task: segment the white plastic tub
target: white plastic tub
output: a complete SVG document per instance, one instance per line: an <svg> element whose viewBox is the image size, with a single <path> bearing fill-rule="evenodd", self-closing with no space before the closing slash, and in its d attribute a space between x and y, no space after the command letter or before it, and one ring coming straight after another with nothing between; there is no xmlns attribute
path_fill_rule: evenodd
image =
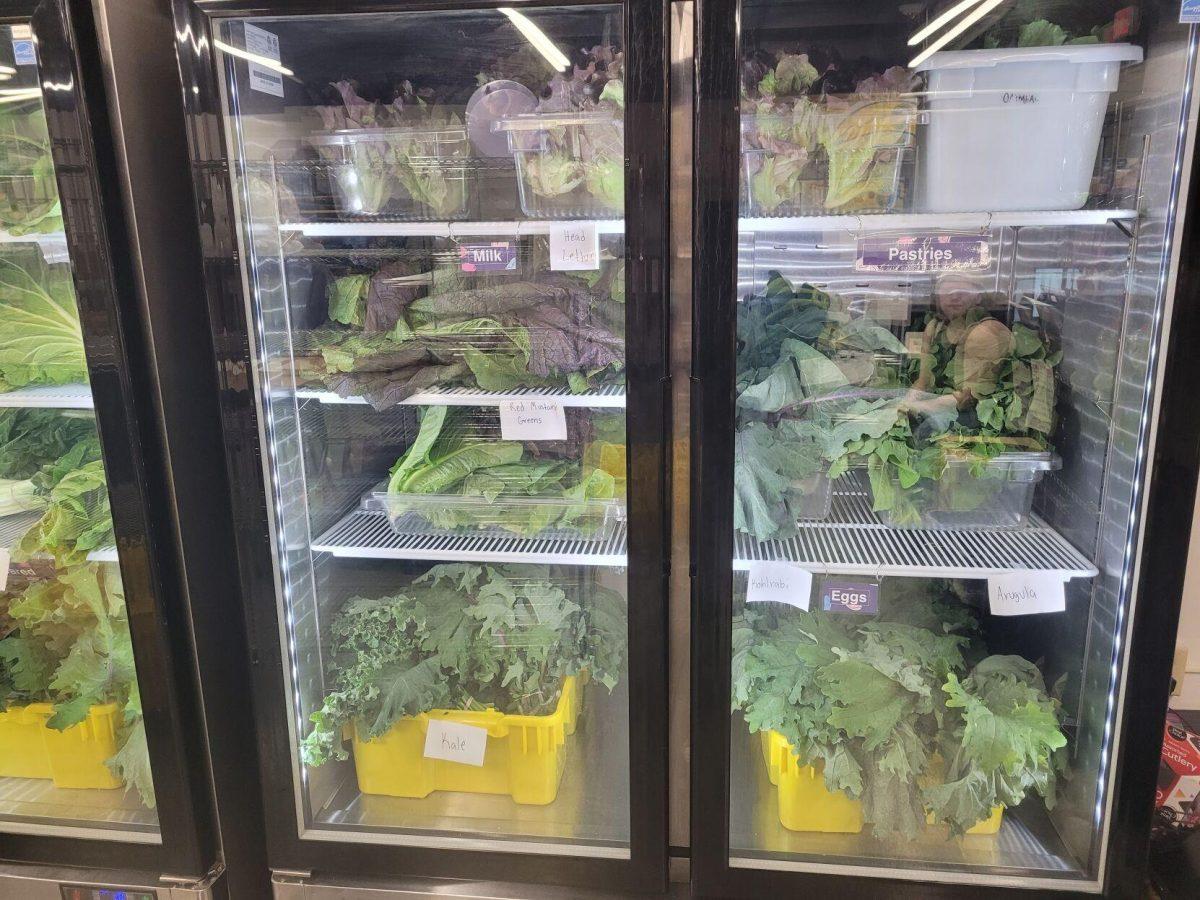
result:
<svg viewBox="0 0 1200 900"><path fill-rule="evenodd" d="M928 75L927 124L922 144L923 175L922 206L928 212L1080 209L1087 200L1109 95L1117 90L1121 63L1142 61L1143 49L1127 43L937 52L917 68Z"/></svg>

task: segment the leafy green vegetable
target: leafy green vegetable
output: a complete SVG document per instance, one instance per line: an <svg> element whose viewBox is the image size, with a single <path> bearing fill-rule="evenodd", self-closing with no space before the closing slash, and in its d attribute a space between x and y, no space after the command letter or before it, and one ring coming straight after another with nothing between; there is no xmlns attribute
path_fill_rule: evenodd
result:
<svg viewBox="0 0 1200 900"><path fill-rule="evenodd" d="M96 424L93 414L47 409L10 408L0 410L0 478L30 479L45 465L59 459L80 442L96 438Z"/></svg>
<svg viewBox="0 0 1200 900"><path fill-rule="evenodd" d="M1021 28L1017 43L1018 47L1030 47L1057 46L1066 43L1068 39L1068 34L1064 29L1044 19L1040 19L1026 25Z"/></svg>
<svg viewBox="0 0 1200 900"><path fill-rule="evenodd" d="M603 524L604 514L589 501L614 499L617 494L616 478L599 468L586 471L575 459L531 458L520 442L481 440L471 433L463 414L445 407L430 407L423 416L417 438L392 469L388 484L388 511L394 518L414 512L436 527L449 530L498 528L524 536L533 536L553 527L570 528L587 535ZM415 502L410 495L432 494L460 500L434 504Z"/></svg>
<svg viewBox="0 0 1200 900"><path fill-rule="evenodd" d="M153 809L155 803L146 747L124 596L118 569L114 564L85 563L58 569L52 579L35 581L18 592L0 593L0 619L10 620L16 627L0 640L0 707L38 702L52 702L54 710L47 727L63 730L83 722L92 706L116 702L123 712L116 756L107 763L140 793L145 804Z"/></svg>
<svg viewBox="0 0 1200 900"><path fill-rule="evenodd" d="M1058 704L1047 696L1038 668L1018 657L994 656L981 659L967 675L970 662L983 656L975 616L946 586L907 579L887 579L881 587L879 616L849 616L777 606L742 607L735 616L733 631L732 706L742 711L750 731L775 730L787 739L800 764L820 767L827 788L862 801L864 818L877 836L916 836L924 828L927 811L959 834L989 816L994 805L1016 805L1033 789L1053 804L1057 752L1067 744L1058 722Z"/></svg>
<svg viewBox="0 0 1200 900"><path fill-rule="evenodd" d="M585 673L611 691L619 679L625 653L626 615L623 597L582 577L574 586L552 579L545 567L448 564L433 567L394 596L371 599L356 597L346 603L332 625L330 680L333 687L312 719L314 727L302 744L305 763L316 766L334 758L346 759L342 730L353 723L366 740L386 733L399 719L443 707L462 709L496 708L505 713L544 715L555 709L564 676Z"/></svg>
<svg viewBox="0 0 1200 900"><path fill-rule="evenodd" d="M45 112L40 98L0 106L0 132L6 136L0 149L0 227L14 236L61 231L63 227Z"/></svg>
<svg viewBox="0 0 1200 900"><path fill-rule="evenodd" d="M62 384L87 381L83 342L69 265L40 265L40 254L18 264L12 255L0 256L0 390L8 390L34 384Z"/></svg>

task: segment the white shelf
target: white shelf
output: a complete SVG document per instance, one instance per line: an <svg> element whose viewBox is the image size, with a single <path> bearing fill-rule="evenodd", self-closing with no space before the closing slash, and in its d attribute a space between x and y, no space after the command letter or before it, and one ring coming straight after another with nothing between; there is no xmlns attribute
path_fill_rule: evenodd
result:
<svg viewBox="0 0 1200 900"><path fill-rule="evenodd" d="M65 233L61 231L42 234L16 235L0 230L0 245L9 244L23 244L34 243L38 244L46 263L62 263L70 261L66 240Z"/></svg>
<svg viewBox="0 0 1200 900"><path fill-rule="evenodd" d="M436 388L413 395L402 402L403 405L440 406L495 406L508 401L533 397L556 399L565 407L606 408L624 408L626 404L625 387L620 385L610 385L586 393L574 394L566 387L531 389L520 389L504 392L493 392L470 388ZM297 389L296 398L304 400L317 400L326 404L367 404L367 399L358 396L343 397L335 393L310 389Z"/></svg>
<svg viewBox="0 0 1200 900"><path fill-rule="evenodd" d="M91 409L94 405L89 386L85 384L69 384L67 385L31 386L0 394L0 408L32 408Z"/></svg>
<svg viewBox="0 0 1200 900"><path fill-rule="evenodd" d="M399 535L392 528L386 515L355 510L313 541L311 548L314 552L326 552L338 557L384 559L517 563L562 564L598 567L623 567L627 565L625 524L618 525L609 539L602 541L422 535Z"/></svg>
<svg viewBox="0 0 1200 900"><path fill-rule="evenodd" d="M791 539L760 542L745 534L735 533L735 570L747 570L754 561L784 561L796 563L818 574L842 575L847 574L933 578L981 579L1015 570L1061 571L1069 577L1091 578L1098 573L1094 565L1059 534L1035 516L1029 527L1014 529L897 529L883 524L872 510L868 494L840 480L835 486L832 511L826 520L800 523L800 535Z"/></svg>
<svg viewBox="0 0 1200 900"><path fill-rule="evenodd" d="M1132 209L1102 210L1084 210L949 213L908 213L797 217L745 217L738 219L739 232L772 231L784 232L841 231L860 233L896 230L933 230L972 231L1005 226L1028 226L1101 225L1114 221L1127 221L1137 218L1137 211Z"/></svg>
<svg viewBox="0 0 1200 900"><path fill-rule="evenodd" d="M509 221L484 221L424 222L420 221L281 223L281 232L297 232L307 237L384 237L388 236L411 237L506 237L548 234L552 225L572 220L513 220ZM622 219L582 220L596 223L598 234L605 235L623 234L625 226Z"/></svg>

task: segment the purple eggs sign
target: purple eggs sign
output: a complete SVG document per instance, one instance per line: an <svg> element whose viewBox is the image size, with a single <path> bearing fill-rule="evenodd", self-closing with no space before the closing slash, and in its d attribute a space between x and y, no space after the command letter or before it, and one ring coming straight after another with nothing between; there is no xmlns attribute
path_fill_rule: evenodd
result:
<svg viewBox="0 0 1200 900"><path fill-rule="evenodd" d="M871 615L878 614L879 585L875 583L865 583L834 580L825 580L822 585L822 610L829 612L838 612Z"/></svg>

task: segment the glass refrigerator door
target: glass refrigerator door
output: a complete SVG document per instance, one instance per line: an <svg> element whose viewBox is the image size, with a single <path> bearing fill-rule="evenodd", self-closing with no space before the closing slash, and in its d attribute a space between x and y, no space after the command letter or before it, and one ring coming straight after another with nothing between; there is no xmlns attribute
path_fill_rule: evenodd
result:
<svg viewBox="0 0 1200 900"><path fill-rule="evenodd" d="M715 273L736 301L708 293L696 317L729 315L720 350L736 354L720 371L733 422L731 456L720 481L732 490L732 592L718 600L730 626L725 702L733 701L728 762L727 876L754 879L764 870L1094 891L1102 882L1112 822L1114 738L1122 712L1126 636L1161 323L1167 304L1194 37L1169 3L1021 2L827 4L744 0L708 9L701 27L736 35L737 65L701 59L701 85L723 85L740 110L737 182L728 155L715 164L738 195L737 227L714 232L730 269ZM703 191L710 161L702 150L696 162Z"/></svg>
<svg viewBox="0 0 1200 900"><path fill-rule="evenodd" d="M627 477L625 10L620 4L212 19L231 171L275 571L275 592L289 745L285 750L294 805L281 830L311 841L528 852L622 860L631 855L630 660L626 537L640 482ZM662 602L653 579L645 580L650 604Z"/></svg>
<svg viewBox="0 0 1200 900"><path fill-rule="evenodd" d="M112 520L106 472L85 356L85 341L68 250L32 29L28 22L0 26L0 832L146 843L161 841L126 602Z"/></svg>

